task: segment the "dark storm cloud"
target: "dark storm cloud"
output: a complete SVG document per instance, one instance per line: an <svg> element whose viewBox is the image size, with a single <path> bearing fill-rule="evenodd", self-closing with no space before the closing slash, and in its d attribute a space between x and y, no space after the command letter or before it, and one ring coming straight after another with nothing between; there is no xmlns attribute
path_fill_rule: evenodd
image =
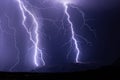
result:
<svg viewBox="0 0 120 80"><path fill-rule="evenodd" d="M112 8L118 6L119 6L120 2L120 0L79 0L79 4L77 5L84 7L92 9L99 9L108 8Z"/></svg>

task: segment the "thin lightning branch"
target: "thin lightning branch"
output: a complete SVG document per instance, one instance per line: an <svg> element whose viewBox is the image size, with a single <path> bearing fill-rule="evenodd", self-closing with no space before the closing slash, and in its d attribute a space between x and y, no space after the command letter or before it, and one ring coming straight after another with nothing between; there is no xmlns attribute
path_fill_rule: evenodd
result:
<svg viewBox="0 0 120 80"><path fill-rule="evenodd" d="M15 65L18 65L20 61L19 54L20 56L20 51L17 45L16 36L16 29L12 27L9 26L9 18L5 13L5 17L7 18L7 27L14 32L12 33L14 34L8 33L8 32L3 30L1 26L0 27L0 32L1 30L3 34L4 33L8 35L13 36L14 40L14 45L17 52L16 60L15 64L13 64L11 68L8 70L11 71L17 66ZM1 24L1 20L0 22Z"/></svg>
<svg viewBox="0 0 120 80"><path fill-rule="evenodd" d="M17 60L16 62L10 69L11 72L15 66L19 64L20 60L19 54L20 56L20 51L18 47L17 47L16 34L16 30L15 29L11 27L11 28L14 32L14 37L15 47L17 51L17 58L16 56Z"/></svg>
<svg viewBox="0 0 120 80"><path fill-rule="evenodd" d="M19 5L19 7L22 13L23 21L22 19L22 24L30 37L30 41L33 43L34 47L34 63L36 67L41 66L40 64L39 66L38 57L39 59L38 55L40 54L41 55L40 59L41 57L41 62L44 66L45 64L45 62L43 58L43 53L41 49L40 50L38 43L39 45L39 32L38 34L39 25L37 20L32 12L28 10L24 4L21 0L17 0L17 1ZM27 18L25 14L26 13L28 13L31 17L33 21L35 29L34 31L35 35L35 39L32 38L32 34L31 33L27 27L27 25L25 23Z"/></svg>
<svg viewBox="0 0 120 80"><path fill-rule="evenodd" d="M75 34L72 21L70 20L70 16L68 12L68 4L66 3L64 3L65 11L66 17L67 15L67 20L70 25L70 26L72 37L73 42L75 46L76 54L76 60L75 58L76 63L79 63L79 59L80 51L78 46L78 42L76 38L75 39Z"/></svg>
<svg viewBox="0 0 120 80"><path fill-rule="evenodd" d="M16 66L17 65L18 65L20 61L20 56L19 58L20 52L20 51L17 45L16 36L16 29L12 27L9 26L9 18L6 14L5 16L7 19L8 23L6 24L8 24L8 28L10 28L14 33L13 34L15 46L15 48L17 51L17 55L16 59L17 59L16 63L8 70L12 71Z"/></svg>
<svg viewBox="0 0 120 80"><path fill-rule="evenodd" d="M86 23L85 14L82 10L79 10L79 8L75 6L70 6L73 8L74 8L82 15L83 19L83 26L82 24L81 28L85 26L93 33L95 38L96 38L96 34L94 30Z"/></svg>

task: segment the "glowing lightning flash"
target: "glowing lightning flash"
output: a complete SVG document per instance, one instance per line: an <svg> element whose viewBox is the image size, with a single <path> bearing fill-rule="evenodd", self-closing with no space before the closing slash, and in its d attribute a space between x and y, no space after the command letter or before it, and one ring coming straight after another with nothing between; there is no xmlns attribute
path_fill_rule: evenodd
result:
<svg viewBox="0 0 120 80"><path fill-rule="evenodd" d="M76 60L75 58L76 63L79 63L79 59L80 51L78 46L78 42L76 38L75 39L75 34L72 21L70 20L70 16L68 12L68 2L64 2L65 11L66 17L67 15L67 20L70 25L71 32L72 36L72 39L74 43L76 52Z"/></svg>
<svg viewBox="0 0 120 80"><path fill-rule="evenodd" d="M17 0L17 1L19 5L20 11L21 9L22 17L23 17L22 24L30 37L30 41L33 43L34 49L34 63L36 67L41 66L38 61L38 57L39 58L38 56L40 53L41 57L40 57L42 65L45 65L45 62L43 58L43 53L41 49L40 50L38 43L39 45L39 32L38 34L39 25L37 20L32 12L27 9L27 8L21 0ZM28 13L32 19L34 24L35 30L34 31L35 35L35 39L32 38L32 34L31 33L27 27L27 25L25 23L27 18L25 14L26 13Z"/></svg>

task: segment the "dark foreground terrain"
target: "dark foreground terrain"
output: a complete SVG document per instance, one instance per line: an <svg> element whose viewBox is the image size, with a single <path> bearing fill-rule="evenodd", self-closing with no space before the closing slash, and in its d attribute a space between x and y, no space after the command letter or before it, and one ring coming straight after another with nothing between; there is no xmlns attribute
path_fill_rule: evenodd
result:
<svg viewBox="0 0 120 80"><path fill-rule="evenodd" d="M47 66L41 68L37 68L34 70L31 71L34 72L39 72L37 73L42 72L52 73L56 73L56 72L58 73L61 72L59 73L63 72L61 73L66 72L76 72L89 70L93 70L99 68L100 66L96 64L88 64L82 63L78 64L74 63L66 63L68 64L61 65Z"/></svg>
<svg viewBox="0 0 120 80"><path fill-rule="evenodd" d="M24 72L20 73L13 73L1 72L0 75L0 80L32 80L30 79L39 80L44 80L44 79L48 80L52 79L53 80L61 80L76 79L80 80L82 78L89 78L97 76L97 79L100 78L108 77L109 78L113 77L113 75L116 76L118 75L119 77L120 67L120 59L119 59L116 61L111 65L100 67L94 65L80 64L67 64L63 66L62 65L60 66L61 65L51 66L47 67L39 68L36 69L31 71L32 72L22 73ZM115 76L114 78L116 78ZM40 73L41 72L43 73Z"/></svg>

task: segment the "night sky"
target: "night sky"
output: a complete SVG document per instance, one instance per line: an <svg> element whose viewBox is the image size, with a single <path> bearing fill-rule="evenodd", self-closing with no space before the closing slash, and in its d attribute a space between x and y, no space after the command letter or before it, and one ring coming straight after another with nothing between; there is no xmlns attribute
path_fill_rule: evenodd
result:
<svg viewBox="0 0 120 80"><path fill-rule="evenodd" d="M79 56L79 60L83 62L95 63L98 64L103 65L112 64L116 59L120 57L119 50L120 33L119 29L120 25L120 8L119 10L120 1L118 0L76 0L75 4L70 4L68 10L69 13L71 17L71 21L73 22L74 28L75 33L78 35L77 38L80 50L81 50L81 55ZM28 8L30 10L36 15L40 25L39 30L40 31L39 36L41 42L40 44L44 54L44 59L46 63L46 66L53 65L64 65L67 63L74 63L75 58L75 54L74 47L71 43L70 38L71 38L71 34L66 15L64 15L64 8L62 4L54 2L56 1L54 0L48 0L44 2L44 0L27 0L29 4L25 4ZM19 53L19 63L14 67L13 71L28 71L33 69L34 68L33 64L33 60L32 56L33 56L32 50L30 50L31 42L29 41L29 37L23 27L22 22L22 15L17 2L14 0L1 0L0 3L0 71L9 71L12 66L16 63L17 59L17 53ZM86 25L82 26L84 23L83 19L84 20L82 16L76 8L70 7L73 5L77 7L85 14L85 18L87 26ZM28 17L26 24L30 29L33 25L28 15ZM16 46L15 44L16 41Z"/></svg>

